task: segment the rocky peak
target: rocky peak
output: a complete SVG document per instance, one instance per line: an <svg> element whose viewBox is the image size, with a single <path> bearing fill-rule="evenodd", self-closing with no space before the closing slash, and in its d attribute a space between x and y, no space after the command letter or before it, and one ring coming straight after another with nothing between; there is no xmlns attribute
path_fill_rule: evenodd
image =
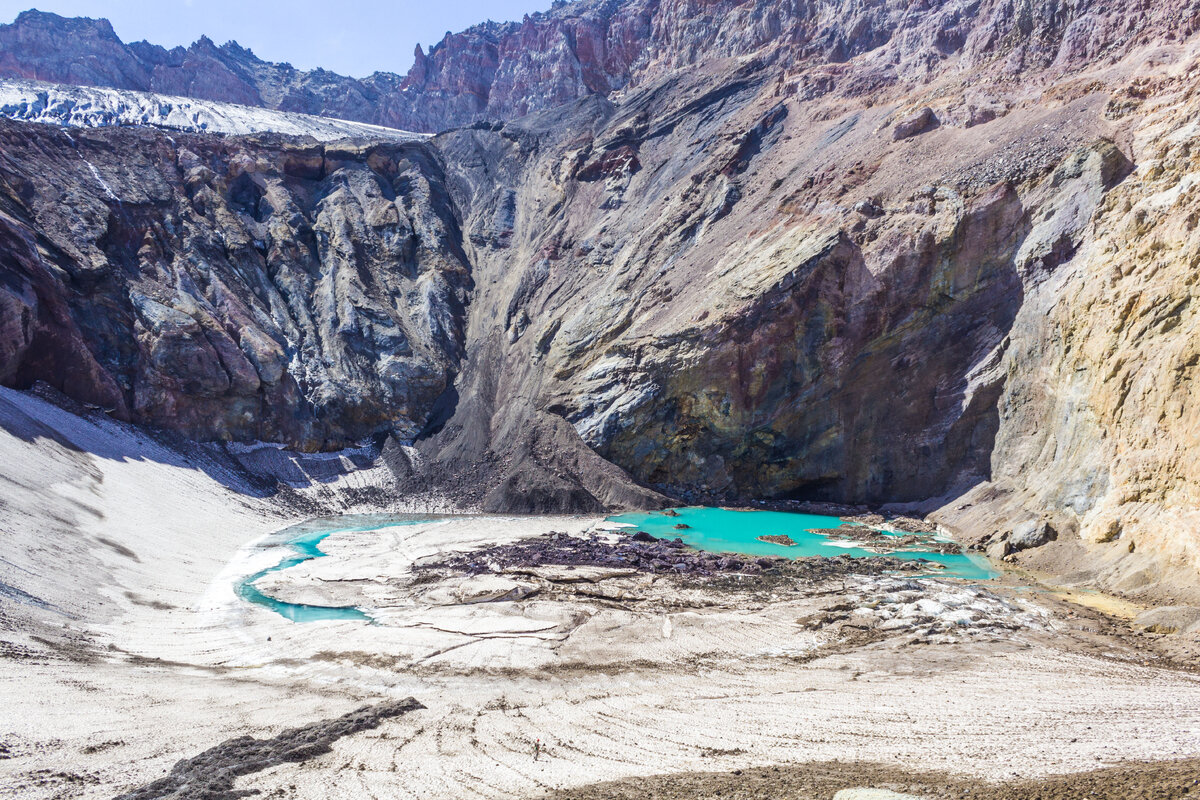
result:
<svg viewBox="0 0 1200 800"><path fill-rule="evenodd" d="M407 77L382 72L360 81L319 69L307 72L263 61L233 41L219 47L205 36L182 52L145 44L123 45L105 20L74 20L30 11L0 29L0 76L161 92L349 119L411 130L434 132L487 119L510 119L595 94L606 95L659 80L677 69L727 58L761 57L792 72L786 89L808 98L821 94L871 98L903 86L919 86L951 73L977 70L994 82L1075 70L1087 64L1116 61L1133 46L1190 35L1196 14L1197 0L1167 0L1142 9L1105 0L1082 0L1064 7L1049 0L1016 5L1010 0L925 0L919 4L830 0L816 3L793 0L581 0L525 16L521 22L488 22L446 36L426 53L420 46Z"/></svg>
<svg viewBox="0 0 1200 800"><path fill-rule="evenodd" d="M429 64L428 59L420 43L415 46L414 57L414 62L403 84L405 87L412 86L420 86L424 84L428 76L428 70Z"/></svg>
<svg viewBox="0 0 1200 800"><path fill-rule="evenodd" d="M68 18L51 13L30 10L21 13L11 25L0 26L0 74L5 76L64 83L119 86L138 89L148 88L149 77L145 65L118 39L108 19ZM87 58L73 58L70 54L87 54Z"/></svg>
<svg viewBox="0 0 1200 800"><path fill-rule="evenodd" d="M104 39L114 42L120 42L109 21L104 18L66 17L50 12L45 12L35 9L29 9L18 14L14 24L30 31L65 31L76 36Z"/></svg>

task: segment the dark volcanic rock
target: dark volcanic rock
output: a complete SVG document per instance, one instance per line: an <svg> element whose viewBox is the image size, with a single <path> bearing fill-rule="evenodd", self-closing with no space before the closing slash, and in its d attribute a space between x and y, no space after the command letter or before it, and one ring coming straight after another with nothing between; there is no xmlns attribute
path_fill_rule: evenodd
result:
<svg viewBox="0 0 1200 800"><path fill-rule="evenodd" d="M379 727L385 721L426 707L411 698L364 707L338 718L322 721L308 726L286 730L267 740L244 736L228 740L194 757L180 760L165 777L118 796L118 800L154 800L185 797L209 800L232 800L245 796L245 792L234 790L234 783L238 777L258 772L286 763L300 763L331 752L333 744L340 738Z"/></svg>
<svg viewBox="0 0 1200 800"><path fill-rule="evenodd" d="M417 564L416 570L449 571L471 574L519 570L526 567L547 566L585 566L627 568L641 572L706 577L723 574L770 575L811 581L850 574L878 575L887 572L917 572L931 568L929 564L918 559L900 559L886 556L863 558L840 556L831 558L814 557L791 560L780 558L759 558L749 563L731 554L714 554L689 549L678 539L671 541L659 540L640 533L611 542L604 538L571 536L563 533L551 533L510 544L490 546L463 553L452 554L433 562Z"/></svg>
<svg viewBox="0 0 1200 800"><path fill-rule="evenodd" d="M378 432L413 436L457 370L463 347L462 314L471 276L437 157L422 146L347 143L333 147L266 137L239 140L166 135L138 130L79 131L70 137L49 127L0 122L0 238L5 244L0 274L0 306L6 310L0 372L6 384L22 388L42 380L75 398L106 407L119 417L179 430L197 438L278 441L306 449L342 446Z"/></svg>

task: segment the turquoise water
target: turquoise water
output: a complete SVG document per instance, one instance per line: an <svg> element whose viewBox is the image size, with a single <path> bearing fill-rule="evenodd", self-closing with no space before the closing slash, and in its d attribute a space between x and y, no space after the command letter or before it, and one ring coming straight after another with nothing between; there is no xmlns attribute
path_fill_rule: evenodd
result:
<svg viewBox="0 0 1200 800"><path fill-rule="evenodd" d="M876 554L866 549L838 544L821 534L811 533L815 529L838 528L843 522L836 517L767 511L737 511L706 507L674 508L679 516L673 517L659 512L623 514L611 517L610 521L632 524L656 537L672 539L677 537L696 549L709 552L725 552L756 556L780 556L792 559L810 556L841 556L868 557ZM988 579L997 575L984 558L971 554L954 555L911 551L896 551L887 554L902 559L922 559L944 565L946 570L937 570L937 574L975 580ZM757 537L765 535L787 535L797 544L790 546L759 541ZM688 525L688 529L675 529L676 524Z"/></svg>
<svg viewBox="0 0 1200 800"><path fill-rule="evenodd" d="M349 526L343 521L335 527L333 521L314 521L290 528L273 535L264 543L263 547L276 547L282 544L294 551L295 555L284 558L273 566L246 577L236 587L237 594L244 600L269 609L295 622L308 622L326 620L370 621L371 617L356 607L335 607L283 602L264 594L254 585L258 580L269 573L280 571L326 555L319 546L323 540L334 533L371 531L392 527L417 524L427 519L422 517L402 520L392 519Z"/></svg>
<svg viewBox="0 0 1200 800"><path fill-rule="evenodd" d="M679 538L696 549L712 552L725 552L756 556L781 556L787 558L849 555L863 558L876 554L863 548L835 544L824 535L812 533L813 529L838 528L842 521L836 517L763 511L735 511L717 508L677 508L678 517L668 516L660 512L623 514L611 517L611 521L629 523L659 538ZM236 584L236 592L242 599L273 611L295 622L330 620L353 621L371 621L371 616L356 607L335 607L283 602L261 592L255 584L262 577L326 555L320 548L321 541L334 533L371 531L429 521L429 516L409 516L405 517L362 515L329 520L316 520L276 533L263 542L262 548L286 547L292 552L273 566L248 576ZM989 579L997 575L984 558L972 554L954 555L906 551L888 553L902 559L924 559L946 566L936 574L975 580ZM758 541L759 535L788 535L797 545L787 546ZM687 524L688 529L674 529L675 524Z"/></svg>

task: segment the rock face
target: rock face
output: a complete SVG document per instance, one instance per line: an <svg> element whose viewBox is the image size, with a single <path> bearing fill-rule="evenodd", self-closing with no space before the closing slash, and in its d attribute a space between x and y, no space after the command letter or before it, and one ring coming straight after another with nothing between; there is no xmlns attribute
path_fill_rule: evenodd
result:
<svg viewBox="0 0 1200 800"><path fill-rule="evenodd" d="M174 428L199 438L282 441L304 448L335 448L385 430L412 437L457 369L463 346L462 311L471 280L440 166L423 146L398 143L323 145L268 136L256 139L174 138L147 130L76 131L69 136L50 127L0 123L0 237L5 255L0 297L5 322L0 373L8 385L24 386L40 379L81 400L102 405L118 417Z"/></svg>
<svg viewBox="0 0 1200 800"><path fill-rule="evenodd" d="M549 511L661 504L662 495L726 503L749 497L922 504L947 528L993 542L1020 520L1041 519L1059 538L1012 555L1030 561L1072 545L1107 583L1141 589L1162 578L1199 571L1197 349L1194 118L1200 107L1187 79L1196 44L1191 3L1037 5L1018 12L1009 3L831 4L628 0L564 5L515 25L485 25L450 38L424 55L379 112L418 130L460 126L421 143L175 136L144 130L64 132L13 121L0 126L0 380L18 388L41 380L116 414L207 438L276 440L315 449L391 433L384 457L407 489L435 488L486 510Z"/></svg>
<svg viewBox="0 0 1200 800"><path fill-rule="evenodd" d="M486 23L446 37L426 53L419 47L407 77L380 72L358 81L323 70L305 71L261 60L234 42L218 46L207 38L170 50L143 42L123 45L106 20L68 19L37 11L24 12L10 25L0 26L0 76L143 91L329 116L416 131L434 132L487 119L509 119L592 95L612 96L631 87L646 86L678 69L726 58L761 57L782 71L803 98L832 94L850 98L934 79L948 70L973 71L1008 82L1033 73L1060 74L1100 60L1115 60L1154 37L1191 35L1197 10L1194 0L1164 0L1145 8L1102 0L1084 0L1068 5L1042 0L1016 8L1009 0L934 0L913 8L903 3L807 2L792 0L580 0L508 23ZM977 97L965 116L975 123L1004 113L995 98Z"/></svg>
<svg viewBox="0 0 1200 800"><path fill-rule="evenodd" d="M1058 265L1032 287L1015 322L1011 345L1002 365L1005 377L991 479L938 513L944 525L985 534L1026 509L1040 514L1051 510L1055 529L1082 539L1100 559L1095 566L1102 581L1128 593L1146 589L1166 574L1183 583L1194 580L1200 546L1197 502L1200 473L1194 445L1200 432L1200 408L1194 388L1200 357L1200 317L1197 313L1198 206L1191 188L1197 168L1193 119L1197 98L1179 77L1136 77L1114 89L1104 114L1124 125L1140 166L1136 171L1093 203L1088 222L1069 226L1083 232L1080 246L1055 247L1063 222L1081 217L1072 204L1054 208L1025 250ZM1140 116L1151 93L1158 112ZM1065 262L1055 249L1072 254Z"/></svg>
<svg viewBox="0 0 1200 800"><path fill-rule="evenodd" d="M371 122L381 88L386 91L400 82L397 76L381 74L361 82L323 70L307 72L294 69L290 65L264 62L234 42L219 46L204 37L187 48L177 47L170 50L144 42L123 44L106 19L66 18L33 10L21 13L11 25L0 25L0 76L47 82L143 91Z"/></svg>

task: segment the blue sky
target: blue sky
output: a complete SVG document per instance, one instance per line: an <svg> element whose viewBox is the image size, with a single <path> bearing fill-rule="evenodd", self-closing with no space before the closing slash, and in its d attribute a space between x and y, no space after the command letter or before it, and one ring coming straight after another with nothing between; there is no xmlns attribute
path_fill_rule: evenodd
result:
<svg viewBox="0 0 1200 800"><path fill-rule="evenodd" d="M318 2L310 0L25 0L0 0L0 22L11 22L19 12L32 7L66 16L108 17L119 37L128 42L144 39L164 46L187 45L204 33L219 44L233 38L265 60L289 62L301 69L320 67L359 78L378 70L404 73L411 64L414 46L419 42L427 49L449 30L457 31L484 20L520 20L525 13L548 8L551 0L341 0Z"/></svg>

